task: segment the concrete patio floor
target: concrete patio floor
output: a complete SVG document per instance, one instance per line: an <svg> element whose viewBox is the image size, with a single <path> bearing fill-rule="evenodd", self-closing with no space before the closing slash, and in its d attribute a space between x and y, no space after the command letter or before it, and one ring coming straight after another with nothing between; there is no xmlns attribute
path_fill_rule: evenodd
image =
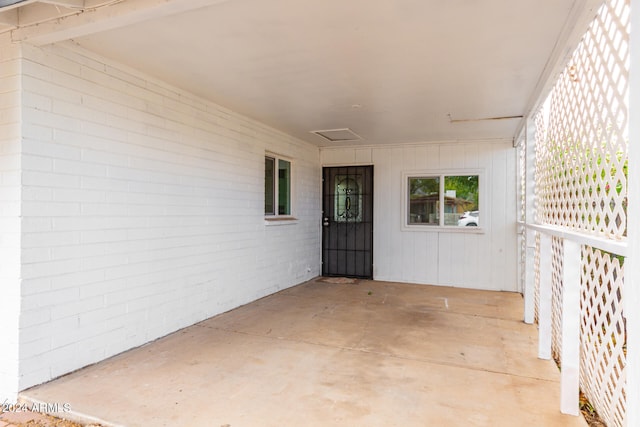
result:
<svg viewBox="0 0 640 427"><path fill-rule="evenodd" d="M522 297L517 294L371 281L341 283L319 278L215 317L141 347L21 393L21 400L70 404L72 412L61 416L110 425L139 426L496 426L587 426L583 418L563 415L559 412L559 372L553 362L536 359L537 327L522 323Z"/></svg>

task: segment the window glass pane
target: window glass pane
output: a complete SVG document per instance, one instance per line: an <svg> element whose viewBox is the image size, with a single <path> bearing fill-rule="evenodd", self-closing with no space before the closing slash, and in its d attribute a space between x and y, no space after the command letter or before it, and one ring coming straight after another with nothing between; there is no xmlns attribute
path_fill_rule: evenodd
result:
<svg viewBox="0 0 640 427"><path fill-rule="evenodd" d="M267 157L265 159L265 214L275 214L274 203L274 187L275 159Z"/></svg>
<svg viewBox="0 0 640 427"><path fill-rule="evenodd" d="M479 179L478 175L463 175L461 176L446 176L444 180L445 192L444 202L445 206L444 225L449 226L479 226Z"/></svg>
<svg viewBox="0 0 640 427"><path fill-rule="evenodd" d="M408 224L416 224L439 225L439 185L440 181L439 177L413 177L409 179L409 207Z"/></svg>
<svg viewBox="0 0 640 427"><path fill-rule="evenodd" d="M335 179L334 200L334 221L339 222L362 222L362 175L336 175Z"/></svg>
<svg viewBox="0 0 640 427"><path fill-rule="evenodd" d="M287 161L279 159L278 162L278 215L290 215L290 184L291 164Z"/></svg>

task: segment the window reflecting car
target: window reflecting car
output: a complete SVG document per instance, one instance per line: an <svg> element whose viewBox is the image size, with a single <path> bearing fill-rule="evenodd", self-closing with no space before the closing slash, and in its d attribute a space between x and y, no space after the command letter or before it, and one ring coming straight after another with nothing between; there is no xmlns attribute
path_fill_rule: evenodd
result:
<svg viewBox="0 0 640 427"><path fill-rule="evenodd" d="M478 226L479 220L479 211L467 211L462 214L458 221L458 226Z"/></svg>

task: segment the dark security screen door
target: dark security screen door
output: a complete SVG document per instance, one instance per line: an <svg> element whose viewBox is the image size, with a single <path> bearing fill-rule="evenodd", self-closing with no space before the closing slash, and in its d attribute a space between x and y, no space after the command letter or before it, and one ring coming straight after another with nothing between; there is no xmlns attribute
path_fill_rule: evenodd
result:
<svg viewBox="0 0 640 427"><path fill-rule="evenodd" d="M373 166L352 166L323 168L323 238L322 243L323 257L323 276L340 276L366 278L372 278L373 254Z"/></svg>

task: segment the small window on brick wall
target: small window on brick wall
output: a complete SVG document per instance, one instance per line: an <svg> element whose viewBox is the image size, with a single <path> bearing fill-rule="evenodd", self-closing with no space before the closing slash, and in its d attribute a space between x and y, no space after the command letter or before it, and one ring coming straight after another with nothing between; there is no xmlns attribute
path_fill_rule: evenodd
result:
<svg viewBox="0 0 640 427"><path fill-rule="evenodd" d="M273 156L266 155L265 160L265 216L291 216L291 162L287 160Z"/></svg>

